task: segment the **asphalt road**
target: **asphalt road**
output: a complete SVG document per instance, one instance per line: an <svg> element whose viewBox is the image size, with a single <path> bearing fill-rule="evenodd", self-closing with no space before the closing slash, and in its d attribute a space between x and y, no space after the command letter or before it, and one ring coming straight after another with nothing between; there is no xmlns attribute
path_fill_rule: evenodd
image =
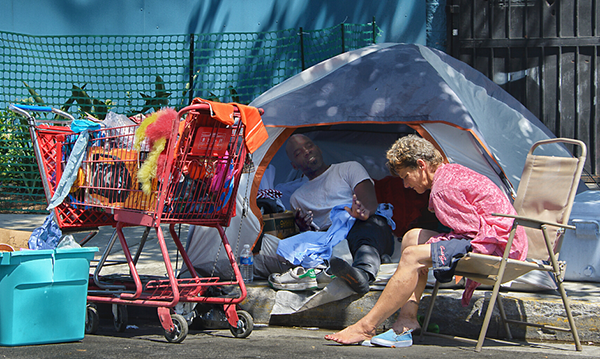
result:
<svg viewBox="0 0 600 359"><path fill-rule="evenodd" d="M229 330L216 330L200 331L191 329L186 339L180 344L167 343L159 323L145 323L131 326L123 333L114 332L111 321L102 322L99 331L93 335L86 335L82 341L70 343L15 347L0 347L0 358L18 359L23 358L145 358L287 358L391 358L465 358L538 358L542 359L574 357L585 358L600 357L600 346L584 345L584 352L574 352L574 345L548 344L532 344L524 343L512 344L489 341L481 353L474 352L473 346L457 341L433 337L426 337L424 342L419 342L417 337L414 346L407 348L386 348L336 345L323 339L324 335L333 331L315 328L292 328L259 326L255 328L249 337L245 339L234 338Z"/></svg>

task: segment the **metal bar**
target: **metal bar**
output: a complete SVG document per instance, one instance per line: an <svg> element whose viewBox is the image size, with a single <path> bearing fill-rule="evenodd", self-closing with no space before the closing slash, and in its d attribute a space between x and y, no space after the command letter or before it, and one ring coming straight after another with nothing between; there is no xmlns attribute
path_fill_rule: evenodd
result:
<svg viewBox="0 0 600 359"><path fill-rule="evenodd" d="M570 307L570 303L563 285L563 279L557 274L560 273L560 268L553 248L549 238L550 238L546 225L542 225L542 230L546 245L549 256L550 261L553 267L558 289L560 293L571 330L570 331L572 335L575 342L576 350L581 352L582 348L578 333L572 313Z"/></svg>
<svg viewBox="0 0 600 359"><path fill-rule="evenodd" d="M556 24L556 35L558 38L562 38L562 33L561 20L560 22L561 16L561 10L560 12L561 6L561 2L558 2L555 4L556 8L556 14L555 18L557 19Z"/></svg>
<svg viewBox="0 0 600 359"><path fill-rule="evenodd" d="M193 100L194 96L194 90L193 92L194 84L194 63L195 65L194 56L194 45L195 36L194 34L190 34L190 38L189 61L189 82L188 99L190 104Z"/></svg>
<svg viewBox="0 0 600 359"><path fill-rule="evenodd" d="M116 227L116 231L125 257L130 271L130 275L133 280L135 284L136 289L134 293L122 293L120 298L133 300L139 298L142 293L143 285L138 272L133 262L131 254L125 237L122 230L124 222L118 222Z"/></svg>
<svg viewBox="0 0 600 359"><path fill-rule="evenodd" d="M570 328L560 327L542 324L533 323L516 320L506 319L507 323L513 324L517 324L522 325L534 327L546 329L559 331L566 332L571 332Z"/></svg>
<svg viewBox="0 0 600 359"><path fill-rule="evenodd" d="M342 23L340 24L341 30L341 49L342 47L341 53L344 53L345 51L345 28L344 23Z"/></svg>
<svg viewBox="0 0 600 359"><path fill-rule="evenodd" d="M513 338L508 322L505 310L503 304L501 295L499 294L497 298L497 305L503 325L507 334L507 338L509 339L513 339Z"/></svg>
<svg viewBox="0 0 600 359"><path fill-rule="evenodd" d="M591 26L592 26L591 32L592 36L597 36L597 28L596 24L597 18L597 5L596 7L597 1L595 0L592 2Z"/></svg>
<svg viewBox="0 0 600 359"><path fill-rule="evenodd" d="M495 52L495 48L490 48L490 58L488 62L488 66L489 70L488 69L489 78L493 79L495 76L496 75L494 66Z"/></svg>
<svg viewBox="0 0 600 359"><path fill-rule="evenodd" d="M579 69L580 53L580 48L576 47L574 63L574 87L573 91L574 97L574 104L575 108L574 111L573 138L579 138L580 118L580 111L582 107L580 101L579 83L580 73ZM577 156L577 154L579 147L574 145L573 150L574 151L573 155Z"/></svg>
<svg viewBox="0 0 600 359"><path fill-rule="evenodd" d="M475 14L475 7L477 6L477 2L473 2L471 3L470 12L470 24L469 22L471 35L472 38L475 37L475 23L478 18Z"/></svg>
<svg viewBox="0 0 600 359"><path fill-rule="evenodd" d="M505 37L508 39L512 38L511 37L510 29L511 11L512 0L508 0L506 3L507 5L506 9L505 24Z"/></svg>
<svg viewBox="0 0 600 359"><path fill-rule="evenodd" d="M303 28L304 27L300 27L299 30L300 44L300 48L301 62L302 70L306 70L305 61L304 43Z"/></svg>
<svg viewBox="0 0 600 359"><path fill-rule="evenodd" d="M528 36L527 31L528 15L528 10L527 12L528 6L528 0L525 0L523 11L523 15L522 28L523 37L527 38Z"/></svg>
<svg viewBox="0 0 600 359"><path fill-rule="evenodd" d="M562 105L561 107L562 91L561 93L562 87L562 46L559 46L557 56L557 78L556 101L556 110L555 127L553 133L558 137L562 137L561 128L560 124L562 119L561 113Z"/></svg>
<svg viewBox="0 0 600 359"><path fill-rule="evenodd" d="M217 229L221 237L223 246L228 257L236 279L239 283L240 292L241 292L239 299L240 302L246 298L247 294L247 290L244 282L239 268L237 265L236 260L232 252L231 247L227 238L225 231L222 226L218 225L215 228Z"/></svg>
<svg viewBox="0 0 600 359"><path fill-rule="evenodd" d="M424 340L425 331L426 333L431 317L431 315L433 311L435 300L437 296L439 289L440 283L436 280L433 291L432 292L430 302L426 310L426 312L421 330L420 338L420 342Z"/></svg>
<svg viewBox="0 0 600 359"><path fill-rule="evenodd" d="M524 48L523 68L525 69L529 69L529 48ZM528 88L527 83L526 81L524 88L524 99L523 103L527 104L529 101L529 86Z"/></svg>
<svg viewBox="0 0 600 359"><path fill-rule="evenodd" d="M507 47L506 52L507 50L506 58L504 64L504 71L509 77L511 73L510 69L511 59L511 47ZM512 81L507 81L506 85L506 89L510 94L511 87L513 87L513 85Z"/></svg>
<svg viewBox="0 0 600 359"><path fill-rule="evenodd" d="M456 27L459 22L460 5L454 5L454 1L448 0L452 3L446 6L446 13L448 21L447 22L448 35L448 39L450 39L448 53L455 58L459 58L460 49L459 46L462 45L459 41L459 35L458 30Z"/></svg>
<svg viewBox="0 0 600 359"><path fill-rule="evenodd" d="M579 16L579 0L575 0L574 7L573 28L574 26L573 32L574 30L574 37L578 37L579 33L579 28L578 24Z"/></svg>
<svg viewBox="0 0 600 359"><path fill-rule="evenodd" d="M539 59L539 68L540 66L539 84L540 94L539 92L540 100L540 120L545 123L545 118L544 120L545 112L546 98L545 93L546 95L545 86L545 56L546 58L545 51L545 47L541 47L541 55Z"/></svg>
<svg viewBox="0 0 600 359"><path fill-rule="evenodd" d="M539 10L539 17L540 15L539 24L539 35L541 36L545 36L544 29L544 20L543 22L544 16L544 7L541 2L538 2Z"/></svg>
<svg viewBox="0 0 600 359"><path fill-rule="evenodd" d="M477 47L481 48L492 47L545 47L574 46L600 46L600 38L592 36L562 38L534 38L502 39L468 39L460 40L461 48L470 48Z"/></svg>
<svg viewBox="0 0 600 359"><path fill-rule="evenodd" d="M375 16L373 16L372 25L372 43L375 44L376 42L376 20Z"/></svg>
<svg viewBox="0 0 600 359"><path fill-rule="evenodd" d="M516 233L517 227L517 221L514 221L511 230L501 262L497 274L498 278L494 285L492 294L490 299L488 305L478 340L475 350L477 352L481 352L485 338L489 325L493 311L495 305L498 297L501 284L505 271L509 253Z"/></svg>
<svg viewBox="0 0 600 359"><path fill-rule="evenodd" d="M597 144L598 138L597 134L598 128L597 124L598 104L597 97L599 92L598 89L598 67L597 63L598 59L597 53L599 48L595 47L593 52L591 69L593 72L594 79L593 84L591 87L592 94L591 98L594 99L591 104L590 109L590 128L590 142L591 148L598 148ZM597 155L596 151L590 151L590 155L591 173L598 173L598 169L596 165Z"/></svg>
<svg viewBox="0 0 600 359"><path fill-rule="evenodd" d="M125 288L124 286L120 285L105 284L100 281L99 274L107 260L107 258L111 251L113 247L117 237L117 233L115 229L96 267L93 276L94 282L96 286L102 289L113 289L124 290ZM118 262L121 264L126 262Z"/></svg>
<svg viewBox="0 0 600 359"><path fill-rule="evenodd" d="M199 277L195 270L191 261L181 242L179 237L175 230L175 224L173 223L169 225L169 231L174 242L178 250L181 255L185 265L193 278L197 278Z"/></svg>
<svg viewBox="0 0 600 359"><path fill-rule="evenodd" d="M146 227L142 236L135 255L133 259L134 264L137 264L138 261L144 246L147 240L151 227Z"/></svg>

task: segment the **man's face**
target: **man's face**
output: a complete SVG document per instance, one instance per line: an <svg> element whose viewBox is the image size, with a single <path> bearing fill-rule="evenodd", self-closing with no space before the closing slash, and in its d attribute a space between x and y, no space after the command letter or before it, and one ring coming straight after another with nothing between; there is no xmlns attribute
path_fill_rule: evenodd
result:
<svg viewBox="0 0 600 359"><path fill-rule="evenodd" d="M287 154L294 168L300 170L306 175L310 177L310 174L315 173L324 166L321 149L313 143L308 137L299 135L292 137L286 149Z"/></svg>

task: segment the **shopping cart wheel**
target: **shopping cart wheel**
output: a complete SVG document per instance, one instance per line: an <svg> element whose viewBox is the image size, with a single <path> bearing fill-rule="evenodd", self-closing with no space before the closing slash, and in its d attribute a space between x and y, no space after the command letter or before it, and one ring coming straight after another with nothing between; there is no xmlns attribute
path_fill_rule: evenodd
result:
<svg viewBox="0 0 600 359"><path fill-rule="evenodd" d="M248 337L251 333L253 329L253 319L251 315L247 312L243 310L237 310L237 314L239 318L238 322L238 326L237 328L230 325L230 330L233 335L237 338L244 338Z"/></svg>
<svg viewBox="0 0 600 359"><path fill-rule="evenodd" d="M127 305L112 304L113 321L114 327L117 332L124 332L128 324L128 318Z"/></svg>
<svg viewBox="0 0 600 359"><path fill-rule="evenodd" d="M86 307L85 328L85 334L94 334L98 331L99 321L100 321L98 311L96 305L92 304L88 304Z"/></svg>
<svg viewBox="0 0 600 359"><path fill-rule="evenodd" d="M189 327L187 321L183 315L177 314L172 314L171 317L174 327L172 332L165 330L164 335L167 340L172 343L181 343L185 339L188 334Z"/></svg>

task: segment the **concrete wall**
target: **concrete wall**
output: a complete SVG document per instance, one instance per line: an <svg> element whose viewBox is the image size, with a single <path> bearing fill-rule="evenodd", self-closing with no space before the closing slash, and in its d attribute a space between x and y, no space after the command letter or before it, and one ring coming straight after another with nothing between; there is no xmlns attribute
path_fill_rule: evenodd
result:
<svg viewBox="0 0 600 359"><path fill-rule="evenodd" d="M354 23L369 23L375 17L378 26L383 30L378 42L400 42L426 44L426 1L417 0L208 0L6 0L0 0L0 31L4 31L35 35L153 35L228 32L259 32L302 27L307 30L323 29L343 22ZM427 0L437 2L441 0Z"/></svg>

